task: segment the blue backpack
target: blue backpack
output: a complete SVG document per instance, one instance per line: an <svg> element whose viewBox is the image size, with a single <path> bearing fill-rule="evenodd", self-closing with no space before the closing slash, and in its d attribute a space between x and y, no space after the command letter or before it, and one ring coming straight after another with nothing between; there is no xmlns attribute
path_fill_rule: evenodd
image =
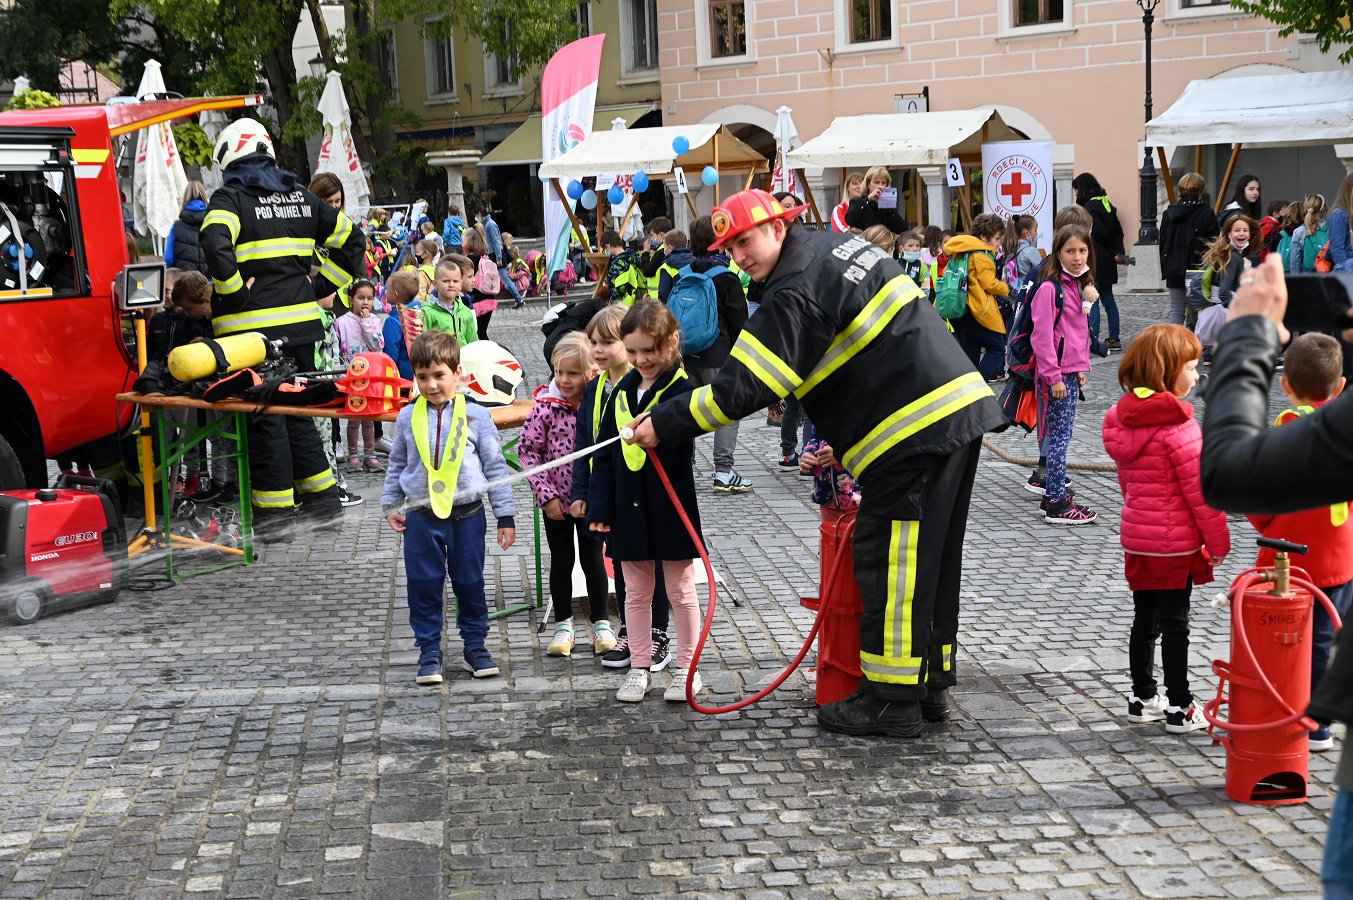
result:
<svg viewBox="0 0 1353 900"><path fill-rule="evenodd" d="M1006 365L1009 373L1030 380L1034 377L1034 353L1032 345L1033 322L1031 309L1032 301L1041 283L1032 276L1014 297L1015 304L1012 322L1007 332ZM1056 286L1054 330L1060 320L1065 306L1064 291L1060 278L1052 282Z"/></svg>
<svg viewBox="0 0 1353 900"><path fill-rule="evenodd" d="M713 346L719 337L718 296L714 278L724 274L731 274L730 269L722 265L714 266L703 272L696 272L688 265L680 270L669 292L666 305L676 319L680 329L681 352L683 356L701 353Z"/></svg>

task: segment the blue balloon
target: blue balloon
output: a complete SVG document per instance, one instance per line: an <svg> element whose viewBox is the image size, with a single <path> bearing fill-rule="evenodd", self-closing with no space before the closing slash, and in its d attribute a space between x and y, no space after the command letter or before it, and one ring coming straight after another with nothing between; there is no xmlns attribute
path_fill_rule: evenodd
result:
<svg viewBox="0 0 1353 900"><path fill-rule="evenodd" d="M635 173L632 180L632 188L635 193L643 193L649 188L649 179L645 172L640 171Z"/></svg>
<svg viewBox="0 0 1353 900"><path fill-rule="evenodd" d="M588 210L592 210L596 208L598 204L598 198L595 192L591 190L585 190L582 194L580 199L584 208Z"/></svg>
<svg viewBox="0 0 1353 900"><path fill-rule="evenodd" d="M612 185L607 192L607 200L612 206L616 206L622 203L625 197L625 191L618 185Z"/></svg>
<svg viewBox="0 0 1353 900"><path fill-rule="evenodd" d="M701 178L704 185L714 187L718 182L720 177L717 169L712 166L707 166L702 170Z"/></svg>
<svg viewBox="0 0 1353 900"><path fill-rule="evenodd" d="M574 201L578 200L583 196L584 188L580 181L575 179L569 182L566 189L567 196Z"/></svg>
<svg viewBox="0 0 1353 900"><path fill-rule="evenodd" d="M689 151L690 147L690 141L684 136L677 136L672 143L672 148L677 155L682 155Z"/></svg>

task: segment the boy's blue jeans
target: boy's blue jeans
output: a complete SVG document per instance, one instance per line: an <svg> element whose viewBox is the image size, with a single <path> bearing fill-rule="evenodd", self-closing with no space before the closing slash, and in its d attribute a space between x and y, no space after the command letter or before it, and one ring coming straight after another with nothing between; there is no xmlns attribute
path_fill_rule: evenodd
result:
<svg viewBox="0 0 1353 900"><path fill-rule="evenodd" d="M406 570L409 617L416 644L422 654L439 654L443 627L444 581L449 574L457 605L457 624L465 649L484 647L489 624L484 577L486 518L484 511L464 519L439 519L428 509L411 509L407 515L403 546Z"/></svg>
<svg viewBox="0 0 1353 900"><path fill-rule="evenodd" d="M1117 341L1120 337L1120 319L1119 312L1113 292L1113 284L1096 284L1100 296L1099 300L1092 308L1089 318L1089 330L1097 339L1100 333L1101 307L1107 315L1108 323L1108 339Z"/></svg>
<svg viewBox="0 0 1353 900"><path fill-rule="evenodd" d="M1332 622L1323 605L1315 600L1312 619L1312 650L1311 687L1313 692L1327 670L1335 635ZM1341 585L1321 588L1343 619L1347 615L1353 595L1353 582L1347 582Z"/></svg>

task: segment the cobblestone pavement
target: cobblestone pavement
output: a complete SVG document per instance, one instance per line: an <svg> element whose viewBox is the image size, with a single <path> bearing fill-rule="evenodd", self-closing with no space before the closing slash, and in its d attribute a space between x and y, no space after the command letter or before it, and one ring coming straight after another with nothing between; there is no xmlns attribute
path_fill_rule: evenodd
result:
<svg viewBox="0 0 1353 900"><path fill-rule="evenodd" d="M489 643L504 677L477 681L453 667L440 689L417 688L397 538L382 525L374 476L352 478L369 502L348 512L346 530L266 552L262 563L166 586L146 576L116 604L55 615L28 627L0 627L0 897L559 897L650 895L777 897L996 895L1007 897L1239 897L1316 894L1334 755L1313 758L1310 802L1278 808L1240 806L1223 797L1224 752L1200 732L1180 737L1123 720L1130 604L1117 543L1117 490L1111 476L1075 474L1078 493L1100 512L1099 524L1069 532L1043 525L1021 469L983 454L969 529L957 716L912 742L835 737L816 727L811 688L796 674L771 698L745 712L711 719L653 693L642 705L618 705L611 696L620 678L581 647L571 660L545 657L538 611L496 618ZM775 468L777 433L753 416L743 427L737 468L756 483L752 494L700 498L717 566L727 582L703 664L708 701L728 702L769 681L794 655L811 624L796 598L816 591L816 515L803 480ZM1195 592L1192 684L1201 697L1214 690L1210 659L1228 655L1225 614L1206 605L1217 586ZM521 516L523 541L509 552L490 551L489 590L500 608L531 594L530 516ZM1097 424L1117 392L1113 359L1096 364L1073 448L1077 461L1104 460ZM496 313L491 334L520 354L534 385L541 375L537 305ZM1126 335L1156 318L1165 301L1148 295L1123 301ZM1248 526L1238 521L1229 578L1249 560ZM1004 434L995 440L1016 454L1034 452L1030 438ZM447 637L448 660L458 661L459 641Z"/></svg>

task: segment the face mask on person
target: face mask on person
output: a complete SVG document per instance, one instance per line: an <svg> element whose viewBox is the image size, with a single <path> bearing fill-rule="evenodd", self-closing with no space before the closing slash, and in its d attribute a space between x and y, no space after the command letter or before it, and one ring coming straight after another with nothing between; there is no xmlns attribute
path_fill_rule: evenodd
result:
<svg viewBox="0 0 1353 900"><path fill-rule="evenodd" d="M1078 270L1070 269L1066 269L1066 274L1068 274L1075 278L1079 278L1090 270L1088 264L1083 264Z"/></svg>
<svg viewBox="0 0 1353 900"><path fill-rule="evenodd" d="M903 251L902 256L904 260L909 262L918 261L921 259L921 251Z"/></svg>
<svg viewBox="0 0 1353 900"><path fill-rule="evenodd" d="M1249 246L1249 238L1241 239L1231 238L1230 243L1235 250L1243 251Z"/></svg>

